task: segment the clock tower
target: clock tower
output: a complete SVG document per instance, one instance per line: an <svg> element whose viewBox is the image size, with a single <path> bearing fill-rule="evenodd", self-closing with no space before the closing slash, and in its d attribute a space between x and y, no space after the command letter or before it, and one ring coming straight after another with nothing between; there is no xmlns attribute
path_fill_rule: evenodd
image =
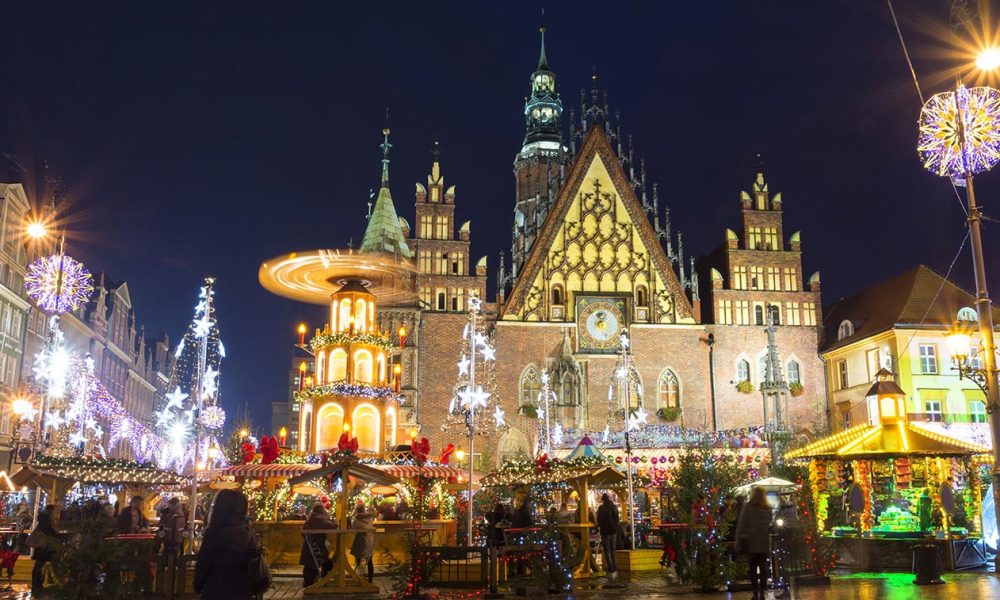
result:
<svg viewBox="0 0 1000 600"><path fill-rule="evenodd" d="M526 132L522 146L514 160L514 172L516 180L516 199L511 254L512 264L511 279L517 277L551 206L562 185L568 154L563 142L562 127L562 102L556 90L556 74L549 68L545 48L545 28L541 27L541 55L536 69L531 75L531 95L526 99L524 109Z"/></svg>

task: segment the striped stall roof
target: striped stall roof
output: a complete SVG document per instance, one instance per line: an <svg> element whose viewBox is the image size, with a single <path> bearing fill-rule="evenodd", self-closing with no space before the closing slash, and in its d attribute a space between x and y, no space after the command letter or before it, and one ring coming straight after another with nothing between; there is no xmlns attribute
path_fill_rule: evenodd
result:
<svg viewBox="0 0 1000 600"><path fill-rule="evenodd" d="M213 470L206 474L210 477L217 477L226 476L256 478L279 477L294 477L318 469L322 465L316 464L303 463L299 464L251 464L239 465Z"/></svg>
<svg viewBox="0 0 1000 600"><path fill-rule="evenodd" d="M426 477L442 479L455 478L468 475L468 471L454 467L445 465L426 465L422 467L415 465L373 464L371 466L396 477L403 478L413 478L422 475Z"/></svg>

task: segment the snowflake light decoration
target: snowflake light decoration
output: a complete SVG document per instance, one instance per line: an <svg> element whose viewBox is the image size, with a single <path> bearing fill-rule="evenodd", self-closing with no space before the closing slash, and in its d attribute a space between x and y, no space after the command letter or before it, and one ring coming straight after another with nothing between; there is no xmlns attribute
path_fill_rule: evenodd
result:
<svg viewBox="0 0 1000 600"><path fill-rule="evenodd" d="M937 94L929 99L922 108L919 122L918 153L925 168L938 176L962 177L988 171L1000 160L1000 91L987 87L966 88L960 85L956 91ZM964 126L965 148L961 143L960 126Z"/></svg>
<svg viewBox="0 0 1000 600"><path fill-rule="evenodd" d="M75 310L89 299L94 289L92 276L82 263L68 256L62 255L54 255L37 259L29 267L25 279L25 289L28 295L42 310L58 314Z"/></svg>
<svg viewBox="0 0 1000 600"><path fill-rule="evenodd" d="M201 422L204 427L215 430L221 429L225 423L225 411L220 407L215 405L204 408L201 412Z"/></svg>

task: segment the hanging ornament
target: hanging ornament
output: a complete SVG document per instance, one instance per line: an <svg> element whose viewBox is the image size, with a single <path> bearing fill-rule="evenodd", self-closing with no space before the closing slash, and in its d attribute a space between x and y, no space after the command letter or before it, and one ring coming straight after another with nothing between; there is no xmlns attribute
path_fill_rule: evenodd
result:
<svg viewBox="0 0 1000 600"><path fill-rule="evenodd" d="M918 153L926 169L939 176L962 177L988 171L1000 160L1000 91L987 87L966 88L960 84L956 91L936 94L927 101L921 110L919 122ZM962 147L962 131L963 127L965 146Z"/></svg>
<svg viewBox="0 0 1000 600"><path fill-rule="evenodd" d="M226 414L222 408L216 405L212 405L204 408L201 413L201 421L202 425L209 429L218 430L224 426Z"/></svg>
<svg viewBox="0 0 1000 600"><path fill-rule="evenodd" d="M29 267L24 280L25 289L28 295L42 310L56 314L74 311L89 299L94 289L92 276L82 263L66 255L53 255L37 259Z"/></svg>

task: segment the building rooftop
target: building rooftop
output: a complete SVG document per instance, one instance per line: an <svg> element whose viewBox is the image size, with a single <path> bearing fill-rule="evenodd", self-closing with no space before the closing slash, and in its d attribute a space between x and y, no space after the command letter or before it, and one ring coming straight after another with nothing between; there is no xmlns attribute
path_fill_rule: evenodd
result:
<svg viewBox="0 0 1000 600"><path fill-rule="evenodd" d="M822 351L828 351L897 327L944 329L952 327L961 308L975 306L975 296L925 265L918 265L910 270L875 285L853 296L840 299L825 311L826 344ZM838 340L839 327L845 320L851 322L853 334ZM1000 321L1000 311L994 306L994 321Z"/></svg>

